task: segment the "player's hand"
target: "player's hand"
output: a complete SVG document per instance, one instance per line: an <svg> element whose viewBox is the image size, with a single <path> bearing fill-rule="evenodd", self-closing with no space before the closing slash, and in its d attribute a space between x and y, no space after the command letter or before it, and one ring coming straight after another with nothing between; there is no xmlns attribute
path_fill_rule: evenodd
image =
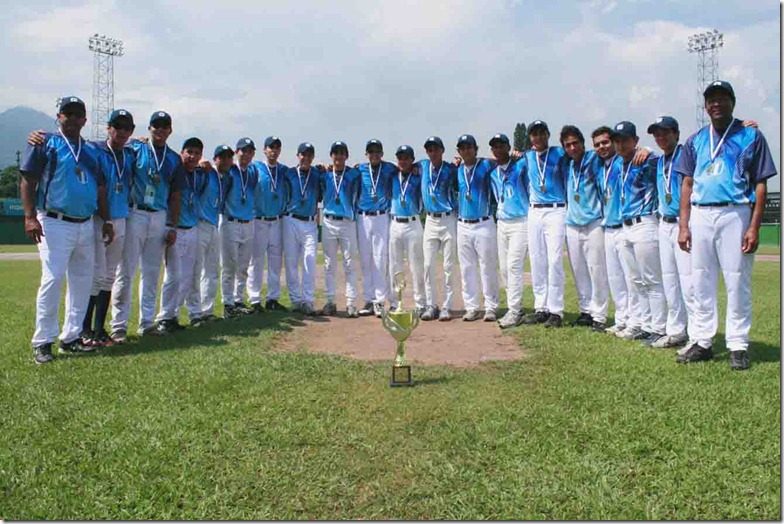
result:
<svg viewBox="0 0 784 524"><path fill-rule="evenodd" d="M210 171L212 170L212 166L211 162L207 159L202 159L198 164L201 169L206 171Z"/></svg>
<svg viewBox="0 0 784 524"><path fill-rule="evenodd" d="M453 158L453 163L454 165L459 167L462 162L462 158L458 155L455 155Z"/></svg>
<svg viewBox="0 0 784 524"><path fill-rule="evenodd" d="M176 243L177 235L177 230L174 228L168 228L165 234L164 240L167 247L171 247Z"/></svg>
<svg viewBox="0 0 784 524"><path fill-rule="evenodd" d="M35 244L39 244L43 236L44 236L41 224L40 223L35 216L30 217L25 217L24 221L25 227L25 232L26 236L32 240Z"/></svg>
<svg viewBox="0 0 784 524"><path fill-rule="evenodd" d="M45 132L42 130L37 130L32 132L28 135L28 139L27 141L29 145L34 146L40 146L44 144L45 140Z"/></svg>
<svg viewBox="0 0 784 524"><path fill-rule="evenodd" d="M139 137L135 137L134 140L136 140L140 142L145 144L149 143L149 137L145 136L141 136Z"/></svg>
<svg viewBox="0 0 784 524"><path fill-rule="evenodd" d="M681 249L686 252L691 252L692 242L690 231L688 228L680 228L678 239L678 243Z"/></svg>
<svg viewBox="0 0 784 524"><path fill-rule="evenodd" d="M354 166L355 169L358 169L359 167L359 163L355 163Z"/></svg>
<svg viewBox="0 0 784 524"><path fill-rule="evenodd" d="M113 224L109 222L105 222L102 227L102 235L105 245L107 246L113 242L115 236Z"/></svg>
<svg viewBox="0 0 784 524"><path fill-rule="evenodd" d="M758 122L751 120L744 120L743 123L743 127L752 127L756 129L759 127Z"/></svg>
<svg viewBox="0 0 784 524"><path fill-rule="evenodd" d="M513 150L510 154L511 157L515 160L516 160L524 156L524 153L520 151L516 150Z"/></svg>
<svg viewBox="0 0 784 524"><path fill-rule="evenodd" d="M652 152L645 148L639 147L641 148L637 148L633 160L633 166L639 166L645 163L648 158Z"/></svg>
<svg viewBox="0 0 784 524"><path fill-rule="evenodd" d="M757 228L750 227L744 235L742 245L742 252L745 254L749 254L753 253L757 250L759 242L758 233Z"/></svg>

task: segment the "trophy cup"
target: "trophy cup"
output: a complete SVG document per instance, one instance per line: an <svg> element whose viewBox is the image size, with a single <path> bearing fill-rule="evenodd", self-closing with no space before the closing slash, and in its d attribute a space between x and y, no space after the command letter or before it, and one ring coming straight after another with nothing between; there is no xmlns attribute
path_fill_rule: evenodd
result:
<svg viewBox="0 0 784 524"><path fill-rule="evenodd" d="M396 272L393 278L393 288L397 295L397 309L389 312L382 310L382 325L397 342L396 356L392 369L392 376L390 386L394 387L405 386L413 386L411 366L406 364L406 349L405 342L410 336L413 331L419 324L420 319L416 311L404 311L402 306L403 302L402 295L406 285L404 272Z"/></svg>

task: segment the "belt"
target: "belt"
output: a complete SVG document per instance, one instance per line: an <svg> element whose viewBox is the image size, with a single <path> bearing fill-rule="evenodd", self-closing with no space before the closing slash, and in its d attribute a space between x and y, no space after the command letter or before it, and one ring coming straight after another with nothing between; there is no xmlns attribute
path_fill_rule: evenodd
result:
<svg viewBox="0 0 784 524"><path fill-rule="evenodd" d="M402 217L394 216L396 217L391 217L393 218L395 222L402 223L406 223L413 222L418 219L416 218L418 217Z"/></svg>
<svg viewBox="0 0 784 524"><path fill-rule="evenodd" d="M176 228L180 230L189 230L193 228L193 226L179 226L179 224Z"/></svg>
<svg viewBox="0 0 784 524"><path fill-rule="evenodd" d="M678 217L661 216L661 220L667 223L677 223L678 221Z"/></svg>
<svg viewBox="0 0 784 524"><path fill-rule="evenodd" d="M565 207L566 203L552 203L544 204L535 203L531 204L533 208L558 208Z"/></svg>
<svg viewBox="0 0 784 524"><path fill-rule="evenodd" d="M627 226L632 226L632 225L637 223L641 223L644 218L651 216L650 214L645 214L647 215L643 215L635 217L631 219L627 219L623 220L623 224Z"/></svg>
<svg viewBox="0 0 784 524"><path fill-rule="evenodd" d="M244 223L249 223L252 221L250 220L246 220L233 217L225 217L226 220L230 222L236 222L246 224Z"/></svg>
<svg viewBox="0 0 784 524"><path fill-rule="evenodd" d="M81 218L68 216L61 213L54 212L49 212L45 213L47 217L73 223L83 223L89 220L92 217Z"/></svg>
<svg viewBox="0 0 784 524"><path fill-rule="evenodd" d="M267 222L273 222L278 220L281 219L283 215L279 215L277 216L271 217L267 217L257 216L256 219L259 220Z"/></svg>
<svg viewBox="0 0 784 524"><path fill-rule="evenodd" d="M331 220L342 221L350 221L353 219L346 217L340 216L332 214L324 214L324 217Z"/></svg>
<svg viewBox="0 0 784 524"><path fill-rule="evenodd" d="M693 203L692 205L696 206L697 207L725 207L730 206L734 204L733 202L720 202L720 203L698 204Z"/></svg>
<svg viewBox="0 0 784 524"><path fill-rule="evenodd" d="M623 224L618 224L616 225L605 225L605 228L608 229L621 229Z"/></svg>
<svg viewBox="0 0 784 524"><path fill-rule="evenodd" d="M148 212L155 212L160 211L145 205L131 204L130 208L135 209L136 209Z"/></svg>
<svg viewBox="0 0 784 524"><path fill-rule="evenodd" d="M439 218L452 216L453 212L439 212L435 213L427 213L427 217L428 216L435 218Z"/></svg>
<svg viewBox="0 0 784 524"><path fill-rule="evenodd" d="M296 219L302 221L310 222L315 221L315 217L311 217L307 216L294 214L290 213L286 213L286 216L288 216Z"/></svg>
<svg viewBox="0 0 784 524"><path fill-rule="evenodd" d="M368 216L378 216L383 215L387 213L387 211L383 210L379 210L381 211L358 211L358 214Z"/></svg>
<svg viewBox="0 0 784 524"><path fill-rule="evenodd" d="M490 216L480 218L476 219L470 219L458 218L458 221L463 223L472 224L483 222L489 220Z"/></svg>

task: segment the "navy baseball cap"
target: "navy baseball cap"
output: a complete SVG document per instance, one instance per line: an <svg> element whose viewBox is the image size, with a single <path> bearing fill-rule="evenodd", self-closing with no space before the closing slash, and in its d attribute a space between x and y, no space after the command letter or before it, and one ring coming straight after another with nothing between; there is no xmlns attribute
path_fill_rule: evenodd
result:
<svg viewBox="0 0 784 524"><path fill-rule="evenodd" d="M736 99L733 87L730 83L722 80L717 80L708 85L703 93L705 98L706 98L716 91L722 90L727 92L734 103Z"/></svg>
<svg viewBox="0 0 784 524"><path fill-rule="evenodd" d="M315 149L313 145L309 142L304 142L299 145L297 150L297 154L303 154L307 152L315 153Z"/></svg>
<svg viewBox="0 0 784 524"><path fill-rule="evenodd" d="M431 136L425 141L424 146L426 148L431 145L435 145L440 147L443 150L445 150L445 147L441 138L437 136Z"/></svg>
<svg viewBox="0 0 784 524"><path fill-rule="evenodd" d="M415 158L413 148L409 145L402 145L397 148L395 155L398 157L402 155L409 155L412 159Z"/></svg>
<svg viewBox="0 0 784 524"><path fill-rule="evenodd" d="M330 156L334 153L339 150L344 150L348 156L348 147L346 143L342 141L336 141L334 142L333 142L330 148Z"/></svg>
<svg viewBox="0 0 784 524"><path fill-rule="evenodd" d="M264 147L267 148L276 145L280 147L282 144L281 140L276 136L269 136L265 139L264 143Z"/></svg>
<svg viewBox="0 0 784 524"><path fill-rule="evenodd" d="M656 128L664 129L671 129L677 132L679 131L679 125L676 119L670 116L659 116L654 123L648 126L647 131L648 134L652 134Z"/></svg>
<svg viewBox="0 0 784 524"><path fill-rule="evenodd" d="M234 155L234 151L228 145L224 144L223 144L221 145L220 145L215 148L213 158L216 158L226 152L232 153L232 157Z"/></svg>
<svg viewBox="0 0 784 524"><path fill-rule="evenodd" d="M468 134L464 134L459 137L457 143L458 149L462 145L470 145L474 147L478 147L475 139L472 135Z"/></svg>
<svg viewBox="0 0 784 524"><path fill-rule="evenodd" d="M183 151L189 147L195 147L203 151L204 147L203 142L199 138L195 137L190 137L183 142L182 149Z"/></svg>
<svg viewBox="0 0 784 524"><path fill-rule="evenodd" d="M58 112L62 113L65 108L70 105L77 105L82 107L82 109L86 111L86 106L84 102L78 97L74 96L65 96L60 98Z"/></svg>
<svg viewBox="0 0 784 524"><path fill-rule="evenodd" d="M151 115L149 123L150 126L154 126L155 123L160 123L166 126L171 127L172 122L172 118L167 112L163 111L156 111Z"/></svg>
<svg viewBox="0 0 784 524"><path fill-rule="evenodd" d="M251 138L247 137L243 137L237 141L235 149L238 151L245 148L249 147L255 150L255 143Z"/></svg>
<svg viewBox="0 0 784 524"><path fill-rule="evenodd" d="M511 145L509 139L505 134L499 133L493 136L489 141L489 145L492 146L496 143L502 143L507 145Z"/></svg>
<svg viewBox="0 0 784 524"><path fill-rule="evenodd" d="M626 121L622 121L615 125L612 132L611 138L633 137L637 137L636 126L632 122Z"/></svg>
<svg viewBox="0 0 784 524"><path fill-rule="evenodd" d="M372 139L367 141L366 146L366 153L370 147L373 146L377 146L377 147L382 149L383 151L383 146L380 140L376 139Z"/></svg>
<svg viewBox="0 0 784 524"><path fill-rule="evenodd" d="M531 134L534 129L538 128L543 128L546 132L550 133L548 125L544 121L540 120L535 120L528 126L527 130L527 134Z"/></svg>
<svg viewBox="0 0 784 524"><path fill-rule="evenodd" d="M108 120L108 124L110 125L123 118L128 120L132 126L134 124L133 117L131 113L126 110L122 109L116 109L112 111Z"/></svg>

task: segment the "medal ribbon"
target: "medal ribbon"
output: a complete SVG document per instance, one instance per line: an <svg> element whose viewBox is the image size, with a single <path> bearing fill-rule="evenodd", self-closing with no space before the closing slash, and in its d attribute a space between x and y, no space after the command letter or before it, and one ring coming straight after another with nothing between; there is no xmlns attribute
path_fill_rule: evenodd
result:
<svg viewBox="0 0 784 524"><path fill-rule="evenodd" d="M436 193L437 186L444 163L442 162L440 166L436 175L435 181L433 181L433 165L430 161L429 168L429 182L431 195L435 195Z"/></svg>
<svg viewBox="0 0 784 524"><path fill-rule="evenodd" d="M411 178L411 174L410 172L406 178L405 176L405 184L404 182L404 178L402 173L399 174L399 179L401 187L401 199L404 204L406 200L406 195L407 189L410 183Z"/></svg>
<svg viewBox="0 0 784 524"><path fill-rule="evenodd" d="M585 161L588 155L584 154L578 170L578 174L575 178L574 173L574 161L570 162L570 171L572 182L574 192L577 193L579 189Z"/></svg>
<svg viewBox="0 0 784 524"><path fill-rule="evenodd" d="M82 145L81 136L78 137L78 144L76 152L71 145L69 140L66 138L61 129L57 130L63 138L75 161L78 166Z"/></svg>
<svg viewBox="0 0 784 524"><path fill-rule="evenodd" d="M622 200L626 201L625 200L625 189L626 181L628 177L630 171L633 164L633 160L630 160L627 167L624 172L624 169L622 165L622 179L621 194Z"/></svg>
<svg viewBox="0 0 784 524"><path fill-rule="evenodd" d="M469 177L467 173L468 167L464 163L463 168L464 179L467 186L467 194L469 198L471 195L471 184L476 168L478 164L478 160L474 165L471 171L471 176Z"/></svg>
<svg viewBox="0 0 784 524"><path fill-rule="evenodd" d="M372 187L372 195L375 196L377 195L377 188L380 178L382 164L379 163L378 174L374 179L372 164L368 164L368 168L369 168Z"/></svg>
<svg viewBox="0 0 784 524"><path fill-rule="evenodd" d="M675 157L681 145L678 144L672 154L669 166L669 170L667 170L666 165L666 160L664 156L662 156L662 168L663 176L665 184L665 192L668 196L672 194L671 184L672 172Z"/></svg>
<svg viewBox="0 0 784 524"><path fill-rule="evenodd" d="M336 197L339 197L342 184L344 180L344 176L346 169L345 165L343 170L340 174L340 182L337 181L337 174L333 165L332 172L333 178L332 176L333 185L335 189Z"/></svg>
<svg viewBox="0 0 784 524"><path fill-rule="evenodd" d="M612 165L617 157L616 153L603 167L603 183L605 190L605 195L608 196L610 195L608 184L609 176L612 170Z"/></svg>
<svg viewBox="0 0 784 524"><path fill-rule="evenodd" d="M304 199L305 193L311 173L312 167L308 169L308 172L303 185L303 183L299 164L297 170L298 177L297 178L299 185L301 197Z"/></svg>
<svg viewBox="0 0 784 524"><path fill-rule="evenodd" d="M106 142L107 146L112 154L113 159L115 164L120 181L124 180L123 179L125 164L125 160L124 147L121 151L122 157L122 170L116 156L113 149L111 148L109 139Z"/></svg>
<svg viewBox="0 0 784 524"><path fill-rule="evenodd" d="M241 186L241 190L242 198L246 198L247 187L249 180L248 169L246 169L244 173L238 162L237 166L240 173ZM243 177L244 174L244 179Z"/></svg>
<svg viewBox="0 0 784 524"><path fill-rule="evenodd" d="M272 192L275 193L277 189L277 185L278 165L280 164L275 163L274 176L272 170L269 164L265 162L264 164L267 168L268 172L270 175L271 184Z"/></svg>
<svg viewBox="0 0 784 524"><path fill-rule="evenodd" d="M539 157L540 156L538 152L535 152L538 170L540 175L540 185L544 185L545 183L546 170L547 166L547 161L549 156L549 152L551 148L548 147L544 160L543 164L540 164Z"/></svg>
<svg viewBox="0 0 784 524"><path fill-rule="evenodd" d="M710 159L712 164L728 133L733 126L735 120L733 120L727 128L724 133L719 142L714 149L714 128L711 122L710 129L710 147L711 155Z"/></svg>
<svg viewBox="0 0 784 524"><path fill-rule="evenodd" d="M149 142L149 147L155 160L156 172L160 173L162 167L165 161L167 150L168 148L166 144L164 144L164 148L162 156L160 161L159 161L153 145Z"/></svg>

